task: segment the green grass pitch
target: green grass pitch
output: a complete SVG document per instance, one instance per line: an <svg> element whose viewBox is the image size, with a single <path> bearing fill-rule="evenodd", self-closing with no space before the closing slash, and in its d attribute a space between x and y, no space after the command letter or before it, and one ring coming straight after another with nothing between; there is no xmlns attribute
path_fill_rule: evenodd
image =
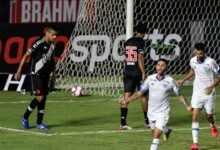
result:
<svg viewBox="0 0 220 150"><path fill-rule="evenodd" d="M18 92L0 92L0 149L5 150L140 150L149 149L152 139L150 130L144 129L143 114L141 108L141 100L130 103L128 117L128 124L134 128L134 129L128 132L119 132L119 126L120 114L118 101L105 98L105 97L94 96L72 97L70 92L58 92L52 93L48 96L48 100L46 106L46 113L44 119L44 123L51 127L50 131L40 131L33 128L36 121L36 111L31 114L30 121L30 125L32 128L28 130L23 130L20 119L22 114L33 97L28 94L23 95ZM172 93L171 96L171 117L168 126L174 129L169 140L167 141L160 140L160 150L189 150L192 141L191 134L191 114L187 112L183 106ZM213 139L210 132L209 125L205 118L204 112L202 112L200 120L200 126L201 128L199 138L200 150L220 150L220 144L219 139ZM217 123L218 121L220 126L220 96L217 96L216 111ZM190 87L182 87L182 93L190 100L192 88ZM220 95L220 89L218 86L217 95Z"/></svg>

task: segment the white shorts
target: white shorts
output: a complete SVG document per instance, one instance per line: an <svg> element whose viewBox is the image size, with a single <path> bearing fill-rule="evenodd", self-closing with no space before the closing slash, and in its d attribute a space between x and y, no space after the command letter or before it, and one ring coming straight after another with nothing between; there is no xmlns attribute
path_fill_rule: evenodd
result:
<svg viewBox="0 0 220 150"><path fill-rule="evenodd" d="M214 96L200 97L202 96L193 96L191 102L191 106L194 108L203 108L205 109L207 114L214 114L215 110L215 103L216 97Z"/></svg>
<svg viewBox="0 0 220 150"><path fill-rule="evenodd" d="M151 115L153 114L148 114L149 124L151 129L154 130L156 128L160 129L161 131L165 130L163 129L167 127L166 126L169 120L169 113L156 113L158 114L155 114Z"/></svg>

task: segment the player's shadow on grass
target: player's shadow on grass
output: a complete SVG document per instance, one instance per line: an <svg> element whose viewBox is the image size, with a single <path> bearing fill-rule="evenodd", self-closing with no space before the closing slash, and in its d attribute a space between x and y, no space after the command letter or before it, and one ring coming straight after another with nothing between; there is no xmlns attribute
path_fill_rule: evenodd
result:
<svg viewBox="0 0 220 150"><path fill-rule="evenodd" d="M81 97L91 97L93 95L89 94L85 94L83 95L79 96Z"/></svg>
<svg viewBox="0 0 220 150"><path fill-rule="evenodd" d="M72 120L68 120L60 123L61 124L53 124L48 126L51 127L60 127L58 126L66 127L73 126L71 127L78 126L86 126L91 125L89 126L96 125L100 125L98 124L105 126L105 124L108 124L113 122L117 122L119 120L115 119L116 120L108 119L112 117L112 114L108 114L110 115L105 115L89 116L83 117L83 116L80 118L73 118Z"/></svg>
<svg viewBox="0 0 220 150"><path fill-rule="evenodd" d="M80 101L90 101L87 99L83 99L85 98L93 96L90 94L86 94L84 95L76 96L74 97L73 95L72 99L76 99L74 98L79 99L80 97Z"/></svg>
<svg viewBox="0 0 220 150"><path fill-rule="evenodd" d="M180 117L180 115L176 116L172 116L172 114L169 120L168 125L173 126L182 125L187 123L188 124L189 123L190 125L192 121L191 120L192 115L190 114L186 114L188 115L184 115Z"/></svg>

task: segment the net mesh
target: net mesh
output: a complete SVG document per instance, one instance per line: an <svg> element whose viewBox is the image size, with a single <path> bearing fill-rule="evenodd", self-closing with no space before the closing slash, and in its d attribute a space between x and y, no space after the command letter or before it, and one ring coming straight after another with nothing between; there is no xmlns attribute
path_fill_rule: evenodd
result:
<svg viewBox="0 0 220 150"><path fill-rule="evenodd" d="M80 85L85 88L87 94L103 95L109 97L118 97L123 91L122 79L124 63L124 50L123 46L125 41L126 25L126 0L85 0L81 12L66 48L65 57L58 62L56 71L57 77L56 85L60 88L67 90L76 85ZM167 73L177 79L190 70L189 61L193 54L193 47L196 42L204 42L207 46L207 53L219 63L219 59L220 51L219 46L220 32L220 12L220 1L216 0L203 1L199 0L138 0L134 0L134 26L140 22L147 23L148 31L144 39L146 40L145 59L145 66L146 74L150 74L155 73L154 62L160 58L164 58L169 60L169 68Z"/></svg>

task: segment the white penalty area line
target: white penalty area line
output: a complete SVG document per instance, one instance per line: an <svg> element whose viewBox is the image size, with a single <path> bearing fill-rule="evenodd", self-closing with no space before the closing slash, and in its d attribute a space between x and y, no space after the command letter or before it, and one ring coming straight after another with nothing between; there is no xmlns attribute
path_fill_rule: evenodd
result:
<svg viewBox="0 0 220 150"><path fill-rule="evenodd" d="M94 135L103 134L120 133L132 133L147 132L151 132L151 130L149 129L135 129L122 131L118 130L109 130L93 131L76 132L54 133L46 133L30 131L30 129L28 129L24 130L11 128L3 127L0 126L0 130L8 131L11 132L24 133L33 135L44 136L60 136L77 135ZM172 128L173 131L191 131L191 128ZM209 127L204 127L200 128L200 130L206 130L211 128Z"/></svg>

